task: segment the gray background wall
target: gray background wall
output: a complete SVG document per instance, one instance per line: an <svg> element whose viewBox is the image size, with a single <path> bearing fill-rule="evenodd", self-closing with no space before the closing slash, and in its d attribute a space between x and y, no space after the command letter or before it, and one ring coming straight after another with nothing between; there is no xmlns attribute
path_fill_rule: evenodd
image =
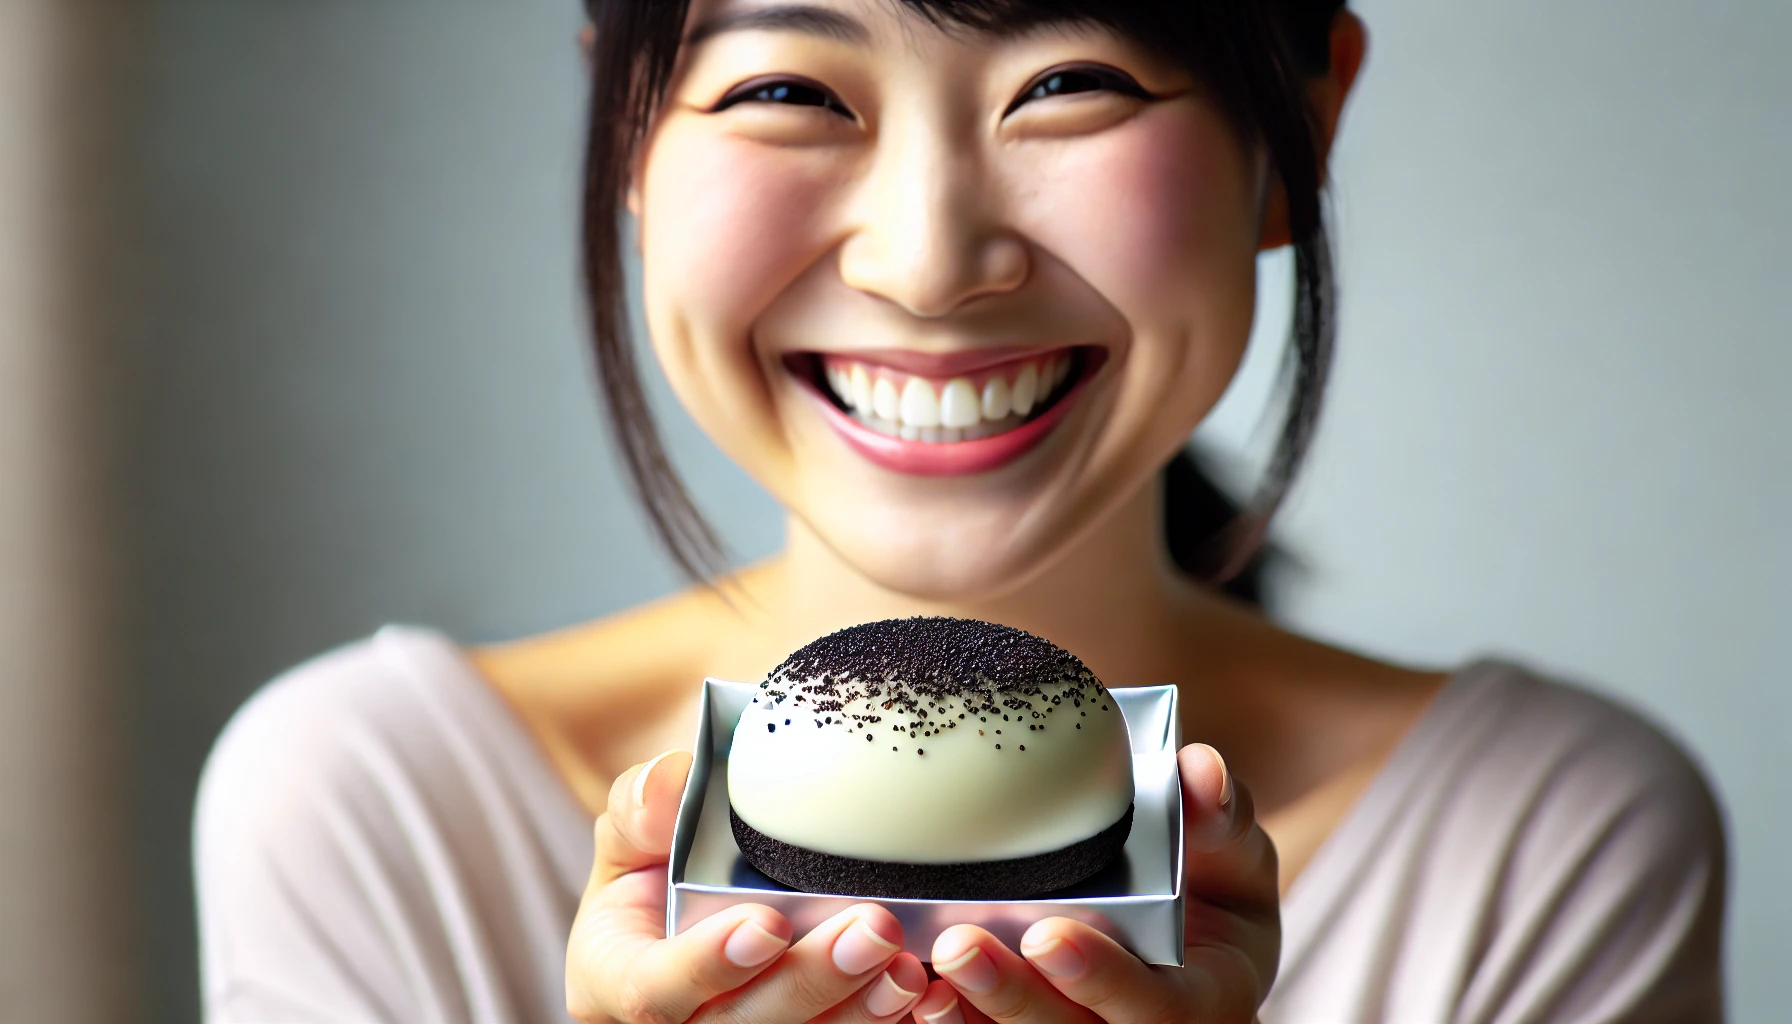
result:
<svg viewBox="0 0 1792 1024"><path fill-rule="evenodd" d="M1791 93L1792 6L1770 0L1466 4L1365 0L1374 49L1335 164L1347 308L1333 399L1315 458L1281 528L1307 568L1286 581L1287 618L1312 632L1388 656L1442 663L1497 649L1620 694L1670 724L1703 758L1729 805L1735 846L1730 961L1737 1020L1765 1019L1792 1002L1784 960L1792 887L1781 734L1792 722L1791 574L1792 420L1781 397L1792 376L1777 277L1792 220L1792 137L1781 105ZM136 167L148 266L145 310L124 352L132 588L132 823L151 1019L196 1016L187 836L193 784L210 738L249 691L284 666L392 620L429 621L470 642L516 635L618 610L676 585L628 503L587 389L574 272L580 93L576 5L254 4L165 0L154 9ZM743 557L778 544L777 509L668 404L666 420L686 474ZM1266 308L1262 338L1237 386L1202 434L1248 467L1282 313Z"/></svg>

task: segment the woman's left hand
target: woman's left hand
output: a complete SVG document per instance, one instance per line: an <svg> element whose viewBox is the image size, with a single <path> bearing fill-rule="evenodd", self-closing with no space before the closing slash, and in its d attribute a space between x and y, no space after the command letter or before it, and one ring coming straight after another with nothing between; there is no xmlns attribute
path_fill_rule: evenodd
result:
<svg viewBox="0 0 1792 1024"><path fill-rule="evenodd" d="M1185 818L1185 965L1180 968L1148 966L1094 928L1062 917L1038 921L1024 934L1018 955L982 928L963 924L943 931L932 948L932 963L943 980L933 981L912 1014L919 1024L958 1024L988 1019L1006 1024L1173 1024L1244 1024L1253 1020L1273 981L1279 959L1280 932L1277 861L1273 844L1255 821L1250 796L1243 786L1234 784L1218 753L1204 744L1190 744L1178 752Z"/></svg>

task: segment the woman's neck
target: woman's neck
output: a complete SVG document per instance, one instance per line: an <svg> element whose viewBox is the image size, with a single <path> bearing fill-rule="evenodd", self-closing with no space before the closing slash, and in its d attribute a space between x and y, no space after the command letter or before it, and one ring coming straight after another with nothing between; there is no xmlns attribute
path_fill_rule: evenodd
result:
<svg viewBox="0 0 1792 1024"><path fill-rule="evenodd" d="M1103 679L1119 685L1165 682L1190 648L1212 651L1219 634L1237 622L1241 613L1224 598L1184 577L1174 566L1161 539L1161 495L1155 483L1140 492L1041 571L1017 587L983 598L953 601L923 600L884 588L847 563L799 519L789 520L785 551L739 576L736 600L746 627L740 638L756 650L743 661L775 660L818 636L864 621L916 615L946 615L995 621L1036 633L1077 654Z"/></svg>

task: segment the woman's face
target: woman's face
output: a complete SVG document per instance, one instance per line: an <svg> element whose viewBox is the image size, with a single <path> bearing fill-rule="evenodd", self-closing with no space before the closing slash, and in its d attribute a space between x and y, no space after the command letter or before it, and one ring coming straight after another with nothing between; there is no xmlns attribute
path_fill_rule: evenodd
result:
<svg viewBox="0 0 1792 1024"><path fill-rule="evenodd" d="M646 317L657 355L682 402L713 439L840 556L883 586L943 600L994 596L1024 582L1149 483L1227 387L1249 339L1266 172L1190 74L1126 39L1092 27L1046 29L1018 38L951 37L888 0L810 0L802 9L749 0L695 0L671 88L638 159L628 205L638 218Z"/></svg>

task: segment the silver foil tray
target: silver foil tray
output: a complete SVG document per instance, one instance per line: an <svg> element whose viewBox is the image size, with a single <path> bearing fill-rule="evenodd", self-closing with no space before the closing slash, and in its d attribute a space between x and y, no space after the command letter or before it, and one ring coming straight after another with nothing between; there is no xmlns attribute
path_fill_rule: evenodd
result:
<svg viewBox="0 0 1792 1024"><path fill-rule="evenodd" d="M669 867L667 935L676 933L731 905L756 902L776 909L791 921L798 937L846 907L863 902L878 902L897 916L904 929L907 950L926 962L935 939L944 929L959 923L978 924L1015 949L1025 929L1042 918L1060 916L1082 921L1107 934L1148 964L1183 965L1183 817L1175 754L1182 741L1174 686L1109 689L1127 722L1133 755L1135 806L1132 830L1121 856L1098 876L1048 897L1019 901L968 901L865 898L794 891L758 873L740 854L729 825L726 766L736 723L758 687L714 678L705 680L693 765L681 801Z"/></svg>

